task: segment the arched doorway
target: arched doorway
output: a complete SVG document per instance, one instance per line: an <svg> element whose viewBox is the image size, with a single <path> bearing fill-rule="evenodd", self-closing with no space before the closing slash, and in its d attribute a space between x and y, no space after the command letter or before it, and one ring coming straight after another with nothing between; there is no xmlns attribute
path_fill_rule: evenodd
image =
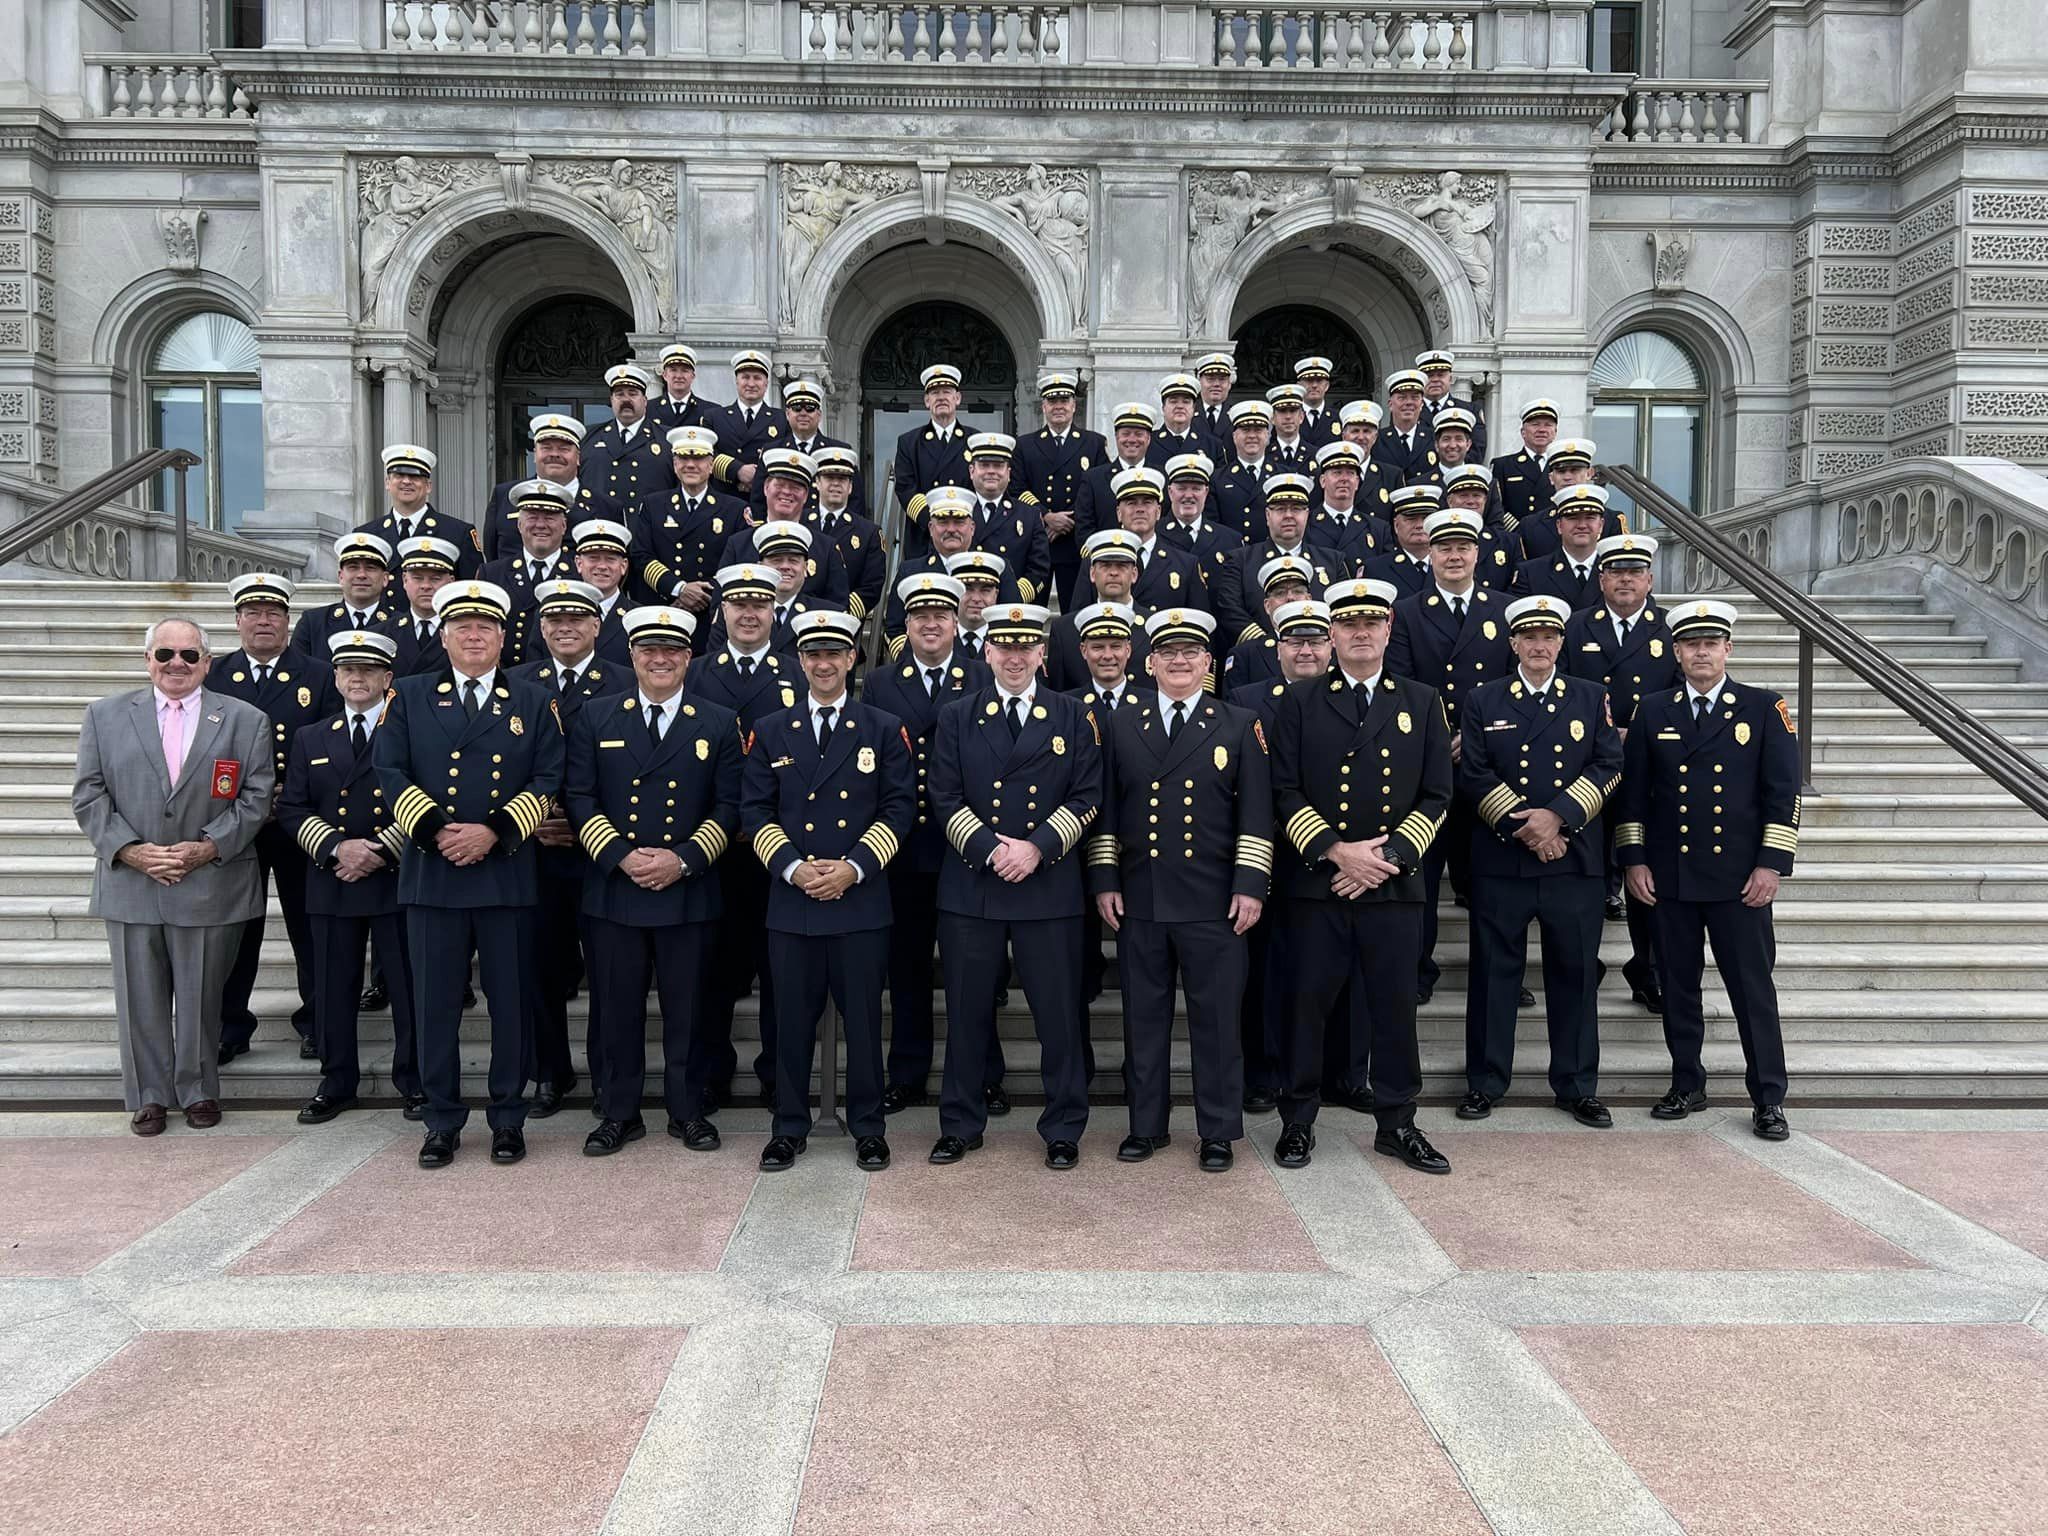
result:
<svg viewBox="0 0 2048 1536"><path fill-rule="evenodd" d="M1003 332L988 317L964 305L946 300L911 304L890 314L872 333L861 353L860 384L862 404L861 446L872 499L878 507L889 501L885 487L898 435L926 420L920 376L924 368L938 362L952 363L963 371L961 419L978 430L1016 431L1017 366L1014 350Z"/></svg>
<svg viewBox="0 0 2048 1536"><path fill-rule="evenodd" d="M535 416L551 413L570 414L594 427L612 419L604 370L630 357L629 316L618 307L601 299L579 295L548 299L529 307L508 327L496 361L493 395L496 413L496 476L501 480L524 477L533 473L528 425Z"/></svg>
<svg viewBox="0 0 2048 1536"><path fill-rule="evenodd" d="M1327 356L1333 364L1332 400L1376 399L1377 391L1370 354L1356 330L1335 312L1310 304L1283 304L1261 310L1235 331L1237 374L1232 399L1263 398L1268 387L1295 379L1294 362L1307 355Z"/></svg>

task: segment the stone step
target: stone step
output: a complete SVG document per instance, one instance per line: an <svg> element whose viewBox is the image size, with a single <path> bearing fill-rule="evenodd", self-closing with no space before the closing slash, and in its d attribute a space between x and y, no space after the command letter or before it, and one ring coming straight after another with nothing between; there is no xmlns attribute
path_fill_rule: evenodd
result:
<svg viewBox="0 0 2048 1536"><path fill-rule="evenodd" d="M1974 794L1895 793L1874 786L1870 792L1835 793L1831 777L1823 776L1817 793L1804 799L1802 836L1833 828L1966 828L1980 831L2000 827L2048 828L2039 814L2002 791ZM1984 782L1972 776L1971 784Z"/></svg>
<svg viewBox="0 0 2048 1536"><path fill-rule="evenodd" d="M1910 776L1944 777L1949 782L1958 782L1959 769L1975 775L1959 752L1925 730L1914 733L1832 734L1824 720L1815 739L1814 759L1817 772L1823 767L1831 774L1850 768L1892 772ZM2006 743L2048 766L2048 736L2026 736L2002 733Z"/></svg>
<svg viewBox="0 0 2048 1536"><path fill-rule="evenodd" d="M1867 861L1849 862L1804 845L1793 878L1782 886L1784 900L1832 903L1865 903L1885 909L1916 910L1923 904L2048 902L2048 863L2024 863L1999 860L1905 863L1886 869Z"/></svg>
<svg viewBox="0 0 2048 1536"><path fill-rule="evenodd" d="M1790 1040L1787 1053L1796 1106L1807 1103L1999 1101L2036 1100L2048 1089L2048 1043L1944 1041L1921 1045ZM121 1103L119 1062L113 1045L67 1042L39 1045L0 1045L0 1098L16 1105L80 1105L113 1109ZM318 1087L319 1075L288 1044L262 1045L221 1074L222 1095L232 1106L302 1101ZM1651 1101L1669 1087L1670 1059L1661 1041L1603 1043L1601 1092L1612 1100ZM1465 1090L1463 1041L1424 1042L1421 1055L1428 1124L1441 1117ZM1112 1039L1097 1045L1098 1072L1091 1089L1097 1137L1119 1135L1126 1122L1116 1103L1120 1096L1121 1041ZM1739 1041L1710 1036L1704 1054L1711 1096L1719 1103L1746 1103ZM1519 1037L1522 1075L1509 1102L1545 1104L1540 1033ZM487 1051L468 1045L462 1050L463 1092L475 1111L486 1101ZM1024 1044L1009 1054L1008 1080L1021 1107L1036 1084L1036 1054ZM365 1058L364 1099L396 1101L388 1079L389 1056L374 1053ZM1173 1052L1173 1092L1184 1101L1192 1086L1185 1041L1176 1041ZM586 1115L588 1084L580 1050L576 1115ZM944 1056L942 1041L931 1084L936 1089ZM659 1115L659 1103L650 1097L647 1114ZM1332 1124L1347 1111L1331 1110Z"/></svg>

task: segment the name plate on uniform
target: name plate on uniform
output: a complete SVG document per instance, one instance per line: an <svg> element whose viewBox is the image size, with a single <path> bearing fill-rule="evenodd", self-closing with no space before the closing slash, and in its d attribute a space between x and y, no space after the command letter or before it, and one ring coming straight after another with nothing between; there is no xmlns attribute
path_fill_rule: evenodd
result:
<svg viewBox="0 0 2048 1536"><path fill-rule="evenodd" d="M600 740L597 745L600 749L613 748L621 748L625 747L626 743L622 738L617 740Z"/></svg>

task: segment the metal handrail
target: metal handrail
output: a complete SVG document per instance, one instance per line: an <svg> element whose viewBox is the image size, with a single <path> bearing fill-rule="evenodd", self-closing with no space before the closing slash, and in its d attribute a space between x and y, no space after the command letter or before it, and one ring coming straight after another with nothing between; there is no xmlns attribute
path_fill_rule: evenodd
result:
<svg viewBox="0 0 2048 1536"><path fill-rule="evenodd" d="M174 538L175 550L175 581L189 579L187 503L187 473L202 462L197 455L183 448L159 448L140 453L47 505L43 509L0 534L0 565L11 561L116 498L167 469L176 473Z"/></svg>
<svg viewBox="0 0 2048 1536"><path fill-rule="evenodd" d="M1793 625L1799 636L1797 717L1800 724L1801 785L1810 791L1814 709L1814 646L1818 645L2035 813L2048 819L2048 771L1981 721L1733 543L1707 521L1649 481L1630 465L1601 466L1597 473L1602 482L1620 489Z"/></svg>

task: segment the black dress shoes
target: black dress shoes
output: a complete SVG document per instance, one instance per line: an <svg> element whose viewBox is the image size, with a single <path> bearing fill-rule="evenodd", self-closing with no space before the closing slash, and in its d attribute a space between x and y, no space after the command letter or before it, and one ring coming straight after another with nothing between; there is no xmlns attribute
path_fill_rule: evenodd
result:
<svg viewBox="0 0 2048 1536"><path fill-rule="evenodd" d="M1625 921L1627 916L1625 900L1620 894L1606 897L1603 910L1604 920L1608 922Z"/></svg>
<svg viewBox="0 0 2048 1536"><path fill-rule="evenodd" d="M700 1117L679 1123L673 1119L668 1120L667 1131L670 1136L683 1142L687 1149L694 1151L715 1151L722 1145L719 1130L709 1119Z"/></svg>
<svg viewBox="0 0 2048 1536"><path fill-rule="evenodd" d="M1418 1007L1426 1005L1432 1000L1434 989L1432 985L1423 985L1418 987L1416 999Z"/></svg>
<svg viewBox="0 0 2048 1536"><path fill-rule="evenodd" d="M1642 1005L1650 1014L1661 1017L1664 1012L1664 999L1660 988L1653 982L1648 984L1631 986L1631 1001Z"/></svg>
<svg viewBox="0 0 2048 1536"><path fill-rule="evenodd" d="M346 1109L353 1107L356 1101L352 1098L336 1098L315 1094L296 1115L298 1123L309 1125L323 1124L333 1120Z"/></svg>
<svg viewBox="0 0 2048 1536"><path fill-rule="evenodd" d="M1666 1094L1651 1107L1650 1114L1659 1120L1682 1120L1690 1114L1704 1111L1709 1105L1704 1090L1685 1095L1674 1089Z"/></svg>
<svg viewBox="0 0 2048 1536"><path fill-rule="evenodd" d="M1534 1007L1535 997L1531 989L1524 987L1519 989L1518 996L1518 1007L1524 1009Z"/></svg>
<svg viewBox="0 0 2048 1536"><path fill-rule="evenodd" d="M882 1097L882 1110L885 1115L893 1115L907 1108L924 1104L928 1097L925 1089L911 1085L893 1084L886 1088Z"/></svg>
<svg viewBox="0 0 2048 1536"><path fill-rule="evenodd" d="M1116 1153L1117 1159L1126 1162L1140 1162L1149 1158L1155 1150L1162 1149L1170 1144L1170 1135L1149 1137L1132 1134L1123 1138Z"/></svg>
<svg viewBox="0 0 2048 1536"><path fill-rule="evenodd" d="M494 1163L509 1165L522 1161L527 1152L522 1129L508 1126L496 1129L492 1136L491 1158Z"/></svg>
<svg viewBox="0 0 2048 1536"><path fill-rule="evenodd" d="M607 1156L619 1152L626 1143L644 1138L646 1132L645 1121L637 1117L627 1122L609 1118L605 1119L587 1135L583 1148L584 1155L594 1157Z"/></svg>
<svg viewBox="0 0 2048 1536"><path fill-rule="evenodd" d="M1314 1127L1303 1124L1290 1124L1283 1131L1276 1145L1276 1160L1281 1167L1298 1168L1308 1165L1315 1142Z"/></svg>
<svg viewBox="0 0 2048 1536"><path fill-rule="evenodd" d="M1340 1084L1327 1087L1322 1094L1323 1103L1348 1108L1362 1114L1369 1114L1372 1109L1372 1097L1370 1088L1353 1084Z"/></svg>
<svg viewBox="0 0 2048 1536"><path fill-rule="evenodd" d="M1789 1126L1781 1107L1772 1105L1756 1108L1753 1112L1753 1133L1760 1139L1768 1141L1786 1141L1790 1135Z"/></svg>
<svg viewBox="0 0 2048 1536"><path fill-rule="evenodd" d="M984 1087L984 1101L986 1113L993 1117L1007 1116L1011 1111L1011 1104L1001 1084L991 1084Z"/></svg>
<svg viewBox="0 0 2048 1536"><path fill-rule="evenodd" d="M857 1166L863 1171L879 1171L888 1167L891 1160L891 1152L884 1137L877 1135L859 1138L855 1146Z"/></svg>
<svg viewBox="0 0 2048 1536"><path fill-rule="evenodd" d="M423 1120L427 1105L427 1097L422 1094L404 1095L402 1113L405 1120L417 1122Z"/></svg>
<svg viewBox="0 0 2048 1536"><path fill-rule="evenodd" d="M1234 1164L1233 1149L1228 1141L1204 1139L1200 1144L1198 1154L1198 1165L1201 1171L1210 1172L1228 1171Z"/></svg>
<svg viewBox="0 0 2048 1536"><path fill-rule="evenodd" d="M1058 1140L1048 1143L1044 1160L1047 1168L1060 1171L1070 1170L1077 1165L1079 1158L1079 1151L1076 1143L1064 1140Z"/></svg>
<svg viewBox="0 0 2048 1536"><path fill-rule="evenodd" d="M782 1136L778 1135L771 1138L761 1153L758 1166L762 1172L777 1172L786 1171L793 1167L796 1160L807 1148L807 1138Z"/></svg>
<svg viewBox="0 0 2048 1536"><path fill-rule="evenodd" d="M940 1165L954 1164L963 1160L967 1152L982 1149L985 1139L978 1134L968 1139L942 1134L935 1142L928 1157L930 1163Z"/></svg>
<svg viewBox="0 0 2048 1536"><path fill-rule="evenodd" d="M1383 1129L1375 1136L1374 1151L1398 1158L1419 1171L1432 1174L1449 1174L1452 1168L1449 1160L1435 1149L1415 1126L1411 1124L1389 1129Z"/></svg>
<svg viewBox="0 0 2048 1536"><path fill-rule="evenodd" d="M249 1046L245 1043L237 1045L224 1042L220 1046L217 1053L217 1066L226 1066L238 1056L248 1052Z"/></svg>
<svg viewBox="0 0 2048 1536"><path fill-rule="evenodd" d="M1268 1089L1261 1088L1246 1091L1242 1099L1242 1109L1248 1113L1262 1113L1274 1110L1277 1106L1277 1094Z"/></svg>
<svg viewBox="0 0 2048 1536"><path fill-rule="evenodd" d="M529 1116L535 1118L548 1118L562 1110L566 1094L576 1086L576 1080L572 1077L567 1084L544 1082L537 1085L533 1101L529 1109Z"/></svg>
<svg viewBox="0 0 2048 1536"><path fill-rule="evenodd" d="M316 1042L309 1036L301 1036L299 1039L298 1054L301 1060L319 1060L319 1051Z"/></svg>
<svg viewBox="0 0 2048 1536"><path fill-rule="evenodd" d="M459 1133L450 1131L428 1131L425 1136L417 1160L422 1169L436 1169L446 1167L452 1163L459 1143Z"/></svg>
<svg viewBox="0 0 2048 1536"><path fill-rule="evenodd" d="M389 995L387 986L382 979L377 979L365 988L359 997L358 1004L359 1012L380 1012L389 1007Z"/></svg>
<svg viewBox="0 0 2048 1536"><path fill-rule="evenodd" d="M1594 1128L1610 1128L1613 1122L1611 1113L1601 1100L1591 1095L1571 1100L1560 1098L1555 1101L1556 1107L1572 1115L1580 1124Z"/></svg>
<svg viewBox="0 0 2048 1536"><path fill-rule="evenodd" d="M1466 1094L1457 1107L1455 1112L1458 1118L1466 1120L1481 1120L1489 1117L1493 1106L1493 1101L1484 1094L1474 1091Z"/></svg>
<svg viewBox="0 0 2048 1536"><path fill-rule="evenodd" d="M477 1005L477 996L471 983L465 982L462 998L462 1005L465 1011L474 1009Z"/></svg>

